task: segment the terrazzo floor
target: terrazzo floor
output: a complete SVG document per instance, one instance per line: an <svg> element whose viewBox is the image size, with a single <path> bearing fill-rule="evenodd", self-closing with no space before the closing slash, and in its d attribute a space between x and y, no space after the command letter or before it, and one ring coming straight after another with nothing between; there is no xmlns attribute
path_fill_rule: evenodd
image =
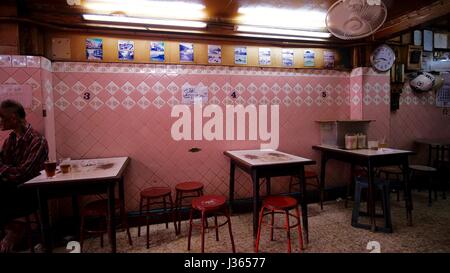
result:
<svg viewBox="0 0 450 273"><path fill-rule="evenodd" d="M407 226L404 201L396 202L395 195L391 195L392 217L394 232L389 234L378 232L374 233L367 230L355 228L350 225L351 215L351 201L346 209L343 201L333 201L325 203L323 211L317 204L309 204L309 243L303 251L309 253L365 253L370 252L367 248L368 241L380 242L381 252L411 253L416 252L450 252L450 199L443 200L440 193L438 199L431 207L427 207L427 192L414 192L413 226ZM175 235L173 224L167 230L164 224L150 225L150 249L146 248L145 226L140 237L137 236L137 226L130 229L133 242L132 246L128 245L125 232L117 232L118 252L135 253L195 253L200 252L200 234L199 229L194 229L193 234L191 251L187 250L188 221L183 221L181 235ZM233 215L231 219L234 238L237 252L246 253L254 253L254 243L252 235L252 216L249 212L245 214ZM282 230L275 230L275 241L269 241L269 228L264 228L261 237L260 252L279 253L287 252L286 232ZM210 230L206 235L205 252L219 253L231 252L231 245L227 227L223 226L219 231L220 241L215 241L215 230ZM106 240L104 248L100 247L99 237L86 240L83 247L83 252L94 253L111 251ZM291 235L293 252L299 252L297 230L292 228ZM282 226L284 218L280 215L277 221ZM56 249L56 252L66 252L66 249ZM382 219L378 219L378 225L382 225Z"/></svg>

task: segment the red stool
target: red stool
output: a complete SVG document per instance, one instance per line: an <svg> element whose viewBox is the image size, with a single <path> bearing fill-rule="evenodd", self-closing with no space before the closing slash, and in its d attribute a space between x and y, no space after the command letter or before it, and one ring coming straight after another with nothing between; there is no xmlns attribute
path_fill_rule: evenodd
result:
<svg viewBox="0 0 450 273"><path fill-rule="evenodd" d="M311 171L305 170L304 174L305 180L307 185L310 185L315 187L319 190L320 198L320 206L323 211L323 208L324 190L317 174L315 171ZM295 177L299 180L296 182L292 179L295 178L291 176L289 186L289 192L292 192L292 187L296 185L300 185L300 182L299 177ZM315 183L308 183L308 180L315 180Z"/></svg>
<svg viewBox="0 0 450 273"><path fill-rule="evenodd" d="M201 212L201 252L204 253L204 245L205 229L215 229L216 233L216 241L220 241L219 240L218 228L228 223L228 227L232 246L233 253L235 253L235 248L234 241L232 233L231 222L229 212L226 205L226 198L222 196L216 195L207 195L199 197L192 199L192 207L190 213L189 231L188 242L188 250L192 249L191 248L191 238L193 222L193 214L195 209ZM214 216L215 224L216 225L208 227L207 224L207 216ZM219 225L216 217L220 215L224 215L227 219L225 222Z"/></svg>
<svg viewBox="0 0 450 273"><path fill-rule="evenodd" d="M84 233L99 234L101 239L100 244L103 248L103 234L108 232L107 229L108 228L96 230L85 230L85 223L86 217L104 217L106 223L107 223L108 209L108 199L101 199L89 203L81 209L80 240L80 246L82 250L84 238ZM126 229L129 244L132 245L132 242L125 210L121 204L120 200L115 199L115 210L120 210L121 217L122 221L122 224Z"/></svg>
<svg viewBox="0 0 450 273"><path fill-rule="evenodd" d="M170 211L176 232L177 228L176 223L173 212L173 203L171 193L171 189L168 187L152 187L144 189L140 193L140 207L139 214L141 218L143 214L142 210L145 205L146 209L145 213L146 219L146 228L147 236L146 234L147 246L147 250L149 247L149 217L158 214L150 212L150 207L153 205L163 204L163 214L167 215L168 210L167 209L167 203L166 198L168 198L168 202L170 206ZM141 226L140 224L138 227L138 237L140 236ZM166 217L166 228L168 228L168 220ZM147 202L144 206L144 199ZM155 199L157 201L151 201Z"/></svg>
<svg viewBox="0 0 450 273"><path fill-rule="evenodd" d="M176 233L179 234L181 233L181 216L180 214L183 203L183 199L195 197L203 196L203 190L204 186L202 183L198 182L190 181L192 182L185 182L179 183L175 186L176 192L176 199L175 203L176 211L176 218L178 221L178 226L176 229Z"/></svg>
<svg viewBox="0 0 450 273"><path fill-rule="evenodd" d="M275 214L280 213L284 213L286 218L285 226L283 228L287 230L288 246L288 252L291 253L290 229L296 227L298 228L299 248L299 253L303 248L303 242L301 225L300 218L300 214L297 201L295 198L287 196L270 196L265 199L262 207L260 211L258 230L255 249L255 252L258 253L261 230L263 217L268 214L271 214L271 239L273 242L273 232L274 228L282 228L280 227L274 227L274 220ZM297 221L297 223L293 225L289 225L289 216L294 217ZM295 209L296 215L289 213L290 209ZM265 211L268 210L268 212Z"/></svg>

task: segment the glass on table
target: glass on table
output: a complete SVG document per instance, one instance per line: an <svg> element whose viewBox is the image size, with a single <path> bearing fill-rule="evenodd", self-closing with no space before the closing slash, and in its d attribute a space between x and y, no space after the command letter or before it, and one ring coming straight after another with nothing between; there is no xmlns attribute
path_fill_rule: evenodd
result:
<svg viewBox="0 0 450 273"><path fill-rule="evenodd" d="M70 172L71 170L71 161L70 163L71 159L69 158L62 158L61 160L60 158L60 163L59 165L62 173L65 174Z"/></svg>
<svg viewBox="0 0 450 273"><path fill-rule="evenodd" d="M57 162L54 160L47 160L49 161L45 161L44 166L45 172L48 178L55 176L56 170Z"/></svg>

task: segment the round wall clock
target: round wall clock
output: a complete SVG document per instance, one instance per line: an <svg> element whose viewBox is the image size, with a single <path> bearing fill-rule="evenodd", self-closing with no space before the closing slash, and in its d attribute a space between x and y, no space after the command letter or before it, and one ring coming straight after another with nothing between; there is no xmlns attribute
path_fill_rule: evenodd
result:
<svg viewBox="0 0 450 273"><path fill-rule="evenodd" d="M371 55L371 63L374 69L378 71L383 72L388 71L393 65L395 61L395 53L392 48L385 44L383 44L376 48Z"/></svg>

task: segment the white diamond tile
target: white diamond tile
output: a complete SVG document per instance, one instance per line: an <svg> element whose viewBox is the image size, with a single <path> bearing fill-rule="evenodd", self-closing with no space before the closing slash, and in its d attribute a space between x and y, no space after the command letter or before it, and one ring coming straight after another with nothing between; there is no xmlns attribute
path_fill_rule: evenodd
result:
<svg viewBox="0 0 450 273"><path fill-rule="evenodd" d="M172 82L167 86L167 90L172 94L175 94L177 91L178 93L179 87L173 82Z"/></svg>
<svg viewBox="0 0 450 273"><path fill-rule="evenodd" d="M89 104L90 107L97 111L99 109L104 105L102 104L104 104L102 100L101 100L97 97L96 97L90 101Z"/></svg>
<svg viewBox="0 0 450 273"><path fill-rule="evenodd" d="M259 104L262 105L268 105L270 101L268 99L266 96L264 96L259 100Z"/></svg>
<svg viewBox="0 0 450 273"><path fill-rule="evenodd" d="M356 95L352 97L352 102L354 105L358 105L361 101L362 100L358 97L360 96L356 96Z"/></svg>
<svg viewBox="0 0 450 273"><path fill-rule="evenodd" d="M354 93L358 93L361 89L361 86L360 85L355 83L355 84L352 85L352 90Z"/></svg>
<svg viewBox="0 0 450 273"><path fill-rule="evenodd" d="M335 101L336 105L341 106L342 105L344 101L342 97L338 96L339 97L336 97Z"/></svg>
<svg viewBox="0 0 450 273"><path fill-rule="evenodd" d="M247 92L248 90L250 94L254 94L257 90L258 89L256 85L253 83L251 83L247 88Z"/></svg>
<svg viewBox="0 0 450 273"><path fill-rule="evenodd" d="M34 81L34 77L33 79L32 77L28 79L25 83L25 84L30 85L31 85L32 88L34 92L36 90L40 87L40 85L35 79ZM17 82L14 83L17 84Z"/></svg>
<svg viewBox="0 0 450 273"><path fill-rule="evenodd" d="M171 107L176 106L174 105L179 105L180 103L180 102L176 97L172 96L167 102L167 104ZM219 102L220 104L220 101Z"/></svg>
<svg viewBox="0 0 450 273"><path fill-rule="evenodd" d="M247 104L250 105L257 105L258 101L254 96L252 96L247 100Z"/></svg>
<svg viewBox="0 0 450 273"><path fill-rule="evenodd" d="M45 107L47 111L51 111L53 107L53 102L51 98L49 97L48 96L45 103Z"/></svg>
<svg viewBox="0 0 450 273"><path fill-rule="evenodd" d="M46 80L44 84L44 88L47 93L48 94L50 95L52 91L53 87L52 89L52 85L50 81L48 80Z"/></svg>
<svg viewBox="0 0 450 273"><path fill-rule="evenodd" d="M159 96L153 101L153 105L159 109L163 107L165 103L165 101Z"/></svg>
<svg viewBox="0 0 450 273"><path fill-rule="evenodd" d="M135 89L134 85L133 85L129 82L127 81L121 88L124 92L125 93L128 95L132 93Z"/></svg>
<svg viewBox="0 0 450 273"><path fill-rule="evenodd" d="M105 103L111 110L115 110L120 104L120 102L114 97L110 97Z"/></svg>
<svg viewBox="0 0 450 273"><path fill-rule="evenodd" d="M143 97L140 98L137 103L141 108L145 110L146 109L151 106L151 102L147 98L143 96Z"/></svg>
<svg viewBox="0 0 450 273"><path fill-rule="evenodd" d="M220 104L220 100L215 96L214 95L211 99L210 98L208 103L212 105L218 105Z"/></svg>
<svg viewBox="0 0 450 273"><path fill-rule="evenodd" d="M281 90L281 88L276 82L271 88L271 89L274 94L278 94Z"/></svg>
<svg viewBox="0 0 450 273"><path fill-rule="evenodd" d="M64 97L62 97L55 102L55 106L62 111L66 111L65 110L70 104L69 100L68 102Z"/></svg>
<svg viewBox="0 0 450 273"><path fill-rule="evenodd" d="M72 86L72 90L79 95L81 95L86 89L86 87L79 81L78 81Z"/></svg>
<svg viewBox="0 0 450 273"><path fill-rule="evenodd" d="M386 105L389 105L390 103L390 96L389 95L385 95L383 98L383 100Z"/></svg>
<svg viewBox="0 0 450 273"><path fill-rule="evenodd" d="M271 104L274 105L280 105L281 101L278 97L274 97L271 101Z"/></svg>
<svg viewBox="0 0 450 273"><path fill-rule="evenodd" d="M377 105L378 105L382 102L382 98L378 95L377 95L373 98L373 102Z"/></svg>
<svg viewBox="0 0 450 273"><path fill-rule="evenodd" d="M304 103L305 101L306 105L310 106L314 103L314 99L312 97L308 96L309 97L305 98Z"/></svg>
<svg viewBox="0 0 450 273"><path fill-rule="evenodd" d="M121 103L124 108L128 110L132 109L136 104L136 103L131 97L127 96L122 102L123 103Z"/></svg>
<svg viewBox="0 0 450 273"><path fill-rule="evenodd" d="M105 89L112 95L114 95L120 88L119 89L118 85L111 81L112 82L109 82Z"/></svg>
<svg viewBox="0 0 450 273"><path fill-rule="evenodd" d="M283 87L283 91L287 94L291 93L292 89L292 87L288 84L286 83Z"/></svg>
<svg viewBox="0 0 450 273"><path fill-rule="evenodd" d="M370 96L366 95L366 97L365 95L363 101L365 105L370 105L372 101L372 98Z"/></svg>
<svg viewBox="0 0 450 273"><path fill-rule="evenodd" d="M322 85L318 84L315 88L315 90L317 94L321 94L323 92L324 88L323 89Z"/></svg>
<svg viewBox="0 0 450 273"><path fill-rule="evenodd" d="M222 91L226 93L224 94L231 94L233 89L233 88L228 82L222 86Z"/></svg>
<svg viewBox="0 0 450 273"><path fill-rule="evenodd" d="M245 105L246 102L244 98L241 97L243 96L240 96L236 99L235 104L238 105Z"/></svg>
<svg viewBox="0 0 450 273"><path fill-rule="evenodd" d="M101 91L103 88L98 82L94 81L88 88L88 90L92 92L93 94L98 95Z"/></svg>
<svg viewBox="0 0 450 273"><path fill-rule="evenodd" d="M234 100L233 100L227 96L227 97L224 98L222 102L224 105L232 105L234 104Z"/></svg>
<svg viewBox="0 0 450 273"><path fill-rule="evenodd" d="M163 92L165 88L163 84L161 84L158 80L152 87L153 92L154 92L158 95L159 95Z"/></svg>
<svg viewBox="0 0 450 273"><path fill-rule="evenodd" d="M214 81L209 87L208 89L212 94L216 94L220 89L220 88Z"/></svg>
<svg viewBox="0 0 450 273"><path fill-rule="evenodd" d="M81 111L86 105L87 104L85 100L84 101L81 97L77 97L77 99L75 99L72 103L73 106L79 111Z"/></svg>
<svg viewBox="0 0 450 273"><path fill-rule="evenodd" d="M60 95L64 95L69 89L69 88L65 82L64 81L60 81L57 85L54 86L54 90L56 90Z"/></svg>
<svg viewBox="0 0 450 273"><path fill-rule="evenodd" d="M264 83L259 87L259 89L261 92L261 93L265 95L268 91L269 93L270 88Z"/></svg>
<svg viewBox="0 0 450 273"><path fill-rule="evenodd" d="M284 105L286 106L290 106L292 103L292 99L288 96L286 96L283 100Z"/></svg>
<svg viewBox="0 0 450 273"><path fill-rule="evenodd" d="M234 89L236 90L238 94L242 94L245 90L246 89L244 85L242 83L238 83L235 87Z"/></svg>
<svg viewBox="0 0 450 273"><path fill-rule="evenodd" d="M374 90L377 94L382 91L383 88L382 87L379 83L376 83L373 87Z"/></svg>
<svg viewBox="0 0 450 273"><path fill-rule="evenodd" d="M305 92L306 90L307 94L311 94L312 93L314 89L311 85L312 84L307 84L305 87Z"/></svg>
<svg viewBox="0 0 450 273"><path fill-rule="evenodd" d="M303 103L303 99L301 97L297 96L294 100L294 102L298 107L302 105Z"/></svg>
<svg viewBox="0 0 450 273"><path fill-rule="evenodd" d="M136 87L136 91L137 90L143 95L145 95L149 90L150 92L150 87L144 82L142 82Z"/></svg>

